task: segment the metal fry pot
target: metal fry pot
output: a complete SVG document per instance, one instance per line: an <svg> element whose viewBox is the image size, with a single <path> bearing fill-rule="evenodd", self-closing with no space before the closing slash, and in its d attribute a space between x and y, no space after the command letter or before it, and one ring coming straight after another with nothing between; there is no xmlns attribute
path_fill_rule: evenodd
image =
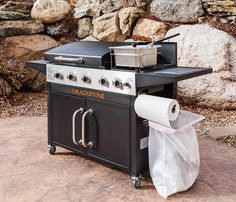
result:
<svg viewBox="0 0 236 202"><path fill-rule="evenodd" d="M157 64L158 48L161 48L161 45L159 45L160 42L173 38L179 35L179 33L172 35L164 38L158 41L152 42L153 43L140 42L136 42L131 45L123 46L119 46L109 47L110 51L111 59L111 65L115 65L117 67L122 67L137 68L141 69L147 67L156 67ZM115 60L114 62L112 61Z"/></svg>
<svg viewBox="0 0 236 202"><path fill-rule="evenodd" d="M122 46L110 47L111 54L111 58L115 58L115 66L125 67L136 68L136 67L140 68L147 67L156 66L157 62L157 49L162 46L156 45L140 45L134 46L130 45L128 46Z"/></svg>

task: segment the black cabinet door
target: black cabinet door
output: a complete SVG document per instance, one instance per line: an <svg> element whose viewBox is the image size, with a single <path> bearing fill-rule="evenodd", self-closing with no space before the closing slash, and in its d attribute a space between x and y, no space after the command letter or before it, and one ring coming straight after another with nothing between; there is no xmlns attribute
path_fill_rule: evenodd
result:
<svg viewBox="0 0 236 202"><path fill-rule="evenodd" d="M94 112L86 117L86 141L87 143L91 141L93 143L93 147L88 149L88 155L101 160L105 161L122 168L128 170L130 167L130 107L128 106L114 104L107 102L98 101L86 99L86 110L92 109Z"/></svg>
<svg viewBox="0 0 236 202"><path fill-rule="evenodd" d="M49 135L49 144L56 144L71 150L82 153L86 150L81 145L77 145L73 142L72 133L72 126L73 116L76 111L81 108L85 109L85 99L83 98L52 92L50 92L49 99ZM78 142L81 138L81 128L82 124L81 121L82 113L78 112L76 116L75 117L75 138Z"/></svg>

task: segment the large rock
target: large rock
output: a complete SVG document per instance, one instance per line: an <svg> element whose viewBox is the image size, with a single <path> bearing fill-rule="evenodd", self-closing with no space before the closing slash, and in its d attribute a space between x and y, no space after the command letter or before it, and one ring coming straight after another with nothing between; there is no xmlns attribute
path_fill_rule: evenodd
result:
<svg viewBox="0 0 236 202"><path fill-rule="evenodd" d="M54 23L59 21L65 18L68 13L70 12L71 8L70 4L63 0L37 0L34 4L34 5L31 12L31 16L33 19L41 21L45 23Z"/></svg>
<svg viewBox="0 0 236 202"><path fill-rule="evenodd" d="M45 75L38 72L29 68L25 66L26 61L39 59L43 59L43 54L45 51L58 45L56 41L50 37L45 35L26 35L22 36L15 36L6 38L1 40L0 47L2 47L0 51L0 59L1 73L8 82L10 84L17 90L31 90L38 91L43 89L46 85L45 79Z"/></svg>
<svg viewBox="0 0 236 202"><path fill-rule="evenodd" d="M136 5L139 7L142 7L147 5L151 0L134 0L136 1Z"/></svg>
<svg viewBox="0 0 236 202"><path fill-rule="evenodd" d="M30 15L18 12L10 11L6 11L0 10L0 20L14 20L25 19L30 17Z"/></svg>
<svg viewBox="0 0 236 202"><path fill-rule="evenodd" d="M129 7L121 9L118 15L119 17L119 25L123 35L127 36L127 37L131 35L133 29L139 17L140 18L144 13L145 12L141 9L136 7Z"/></svg>
<svg viewBox="0 0 236 202"><path fill-rule="evenodd" d="M151 0L128 0L128 4L132 6L143 7L147 5Z"/></svg>
<svg viewBox="0 0 236 202"><path fill-rule="evenodd" d="M208 2L213 0L202 0L202 4L204 9L206 10L208 7Z"/></svg>
<svg viewBox="0 0 236 202"><path fill-rule="evenodd" d="M99 41L99 40L90 35L90 36L87 37L81 40L82 41Z"/></svg>
<svg viewBox="0 0 236 202"><path fill-rule="evenodd" d="M171 35L176 33L180 33L180 36L173 38L172 41L176 41L178 44L178 64L184 66L191 66L213 68L214 73L212 74L194 78L189 80L183 81L179 83L179 97L183 102L190 103L197 105L209 106L209 107L221 109L223 108L228 109L232 108L236 109L236 39L222 31L213 28L208 25L200 25L183 25L168 31L167 35Z"/></svg>
<svg viewBox="0 0 236 202"><path fill-rule="evenodd" d="M59 22L58 22L54 24L47 24L45 27L47 34L56 38L64 36L68 34L72 29L71 24L68 23L68 21L61 21Z"/></svg>
<svg viewBox="0 0 236 202"><path fill-rule="evenodd" d="M100 0L78 0L78 1L75 7L74 12L74 17L77 18L81 18L85 16L96 17L100 16L101 15Z"/></svg>
<svg viewBox="0 0 236 202"><path fill-rule="evenodd" d="M119 10L120 9L127 3L126 0L104 0L106 1L102 2L100 6L103 13L107 13Z"/></svg>
<svg viewBox="0 0 236 202"><path fill-rule="evenodd" d="M0 37L6 37L18 35L32 34L39 33L44 31L44 26L42 23L33 21L34 20L30 20L26 21L0 21Z"/></svg>
<svg viewBox="0 0 236 202"><path fill-rule="evenodd" d="M5 79L1 78L1 69L0 72L0 97L6 97L10 96L10 95L13 91L13 90L9 84Z"/></svg>
<svg viewBox="0 0 236 202"><path fill-rule="evenodd" d="M119 23L118 12L114 12L112 13L108 13L101 16L93 20L94 29L93 30L93 36L98 39L104 41L122 41L126 38L122 35L120 28L119 27Z"/></svg>
<svg viewBox="0 0 236 202"><path fill-rule="evenodd" d="M78 20L78 29L77 36L80 38L84 38L88 36L92 33L93 26L92 23L92 19L88 17L89 18L83 18Z"/></svg>
<svg viewBox="0 0 236 202"><path fill-rule="evenodd" d="M69 0L69 4L73 7L75 7L75 6L78 1L79 0Z"/></svg>
<svg viewBox="0 0 236 202"><path fill-rule="evenodd" d="M32 6L33 8L33 3L23 2L18 2L8 1L6 4L0 7L0 10L5 11L10 11L22 13L26 14L30 14L31 12Z"/></svg>
<svg viewBox="0 0 236 202"><path fill-rule="evenodd" d="M154 0L151 4L151 11L153 15L157 17L161 20L164 21L177 22L188 23L193 22L197 22L198 17L202 16L204 13L201 0L190 0L192 1L186 0Z"/></svg>
<svg viewBox="0 0 236 202"><path fill-rule="evenodd" d="M25 35L18 36L8 37L5 39L3 52L5 57L8 59L18 59L23 60L27 59L33 55L37 57L37 54L40 54L44 52L44 51L57 46L58 44L54 39L46 35L42 35L38 34L37 35L23 36Z"/></svg>
<svg viewBox="0 0 236 202"><path fill-rule="evenodd" d="M133 31L133 37L135 40L148 41L156 41L161 39L164 38L165 34L167 30L167 27L165 23L152 20L144 18L141 18L137 23Z"/></svg>

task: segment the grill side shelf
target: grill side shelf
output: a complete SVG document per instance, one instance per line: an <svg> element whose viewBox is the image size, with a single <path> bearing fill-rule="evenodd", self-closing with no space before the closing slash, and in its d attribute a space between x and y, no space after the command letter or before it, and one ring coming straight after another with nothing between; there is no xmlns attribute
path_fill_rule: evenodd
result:
<svg viewBox="0 0 236 202"><path fill-rule="evenodd" d="M34 61L29 61L26 63L28 67L29 66L31 68L32 68L41 72L44 74L46 74L46 65L51 62L47 61L41 60L36 60Z"/></svg>
<svg viewBox="0 0 236 202"><path fill-rule="evenodd" d="M190 67L182 67L178 66L180 67L175 67L161 68L157 70L150 72L145 72L137 73L136 76L136 86L137 88L153 86L168 84L177 82L183 80L189 79L194 77L201 76L207 74L212 73L212 69L210 68Z"/></svg>

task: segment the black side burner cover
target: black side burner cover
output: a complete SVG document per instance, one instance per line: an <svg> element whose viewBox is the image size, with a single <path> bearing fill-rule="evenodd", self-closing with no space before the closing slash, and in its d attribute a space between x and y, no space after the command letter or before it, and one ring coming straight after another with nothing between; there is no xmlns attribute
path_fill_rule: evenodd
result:
<svg viewBox="0 0 236 202"><path fill-rule="evenodd" d="M77 66L84 66L96 68L109 68L110 66L110 52L109 47L116 46L120 46L126 44L128 45L128 43L116 42L103 42L85 41L81 41L79 42L75 42L63 45L52 49L46 52L44 56L45 60L55 62L55 57L62 56L60 57L71 58L80 58L80 56L83 60L82 64L77 64Z"/></svg>

